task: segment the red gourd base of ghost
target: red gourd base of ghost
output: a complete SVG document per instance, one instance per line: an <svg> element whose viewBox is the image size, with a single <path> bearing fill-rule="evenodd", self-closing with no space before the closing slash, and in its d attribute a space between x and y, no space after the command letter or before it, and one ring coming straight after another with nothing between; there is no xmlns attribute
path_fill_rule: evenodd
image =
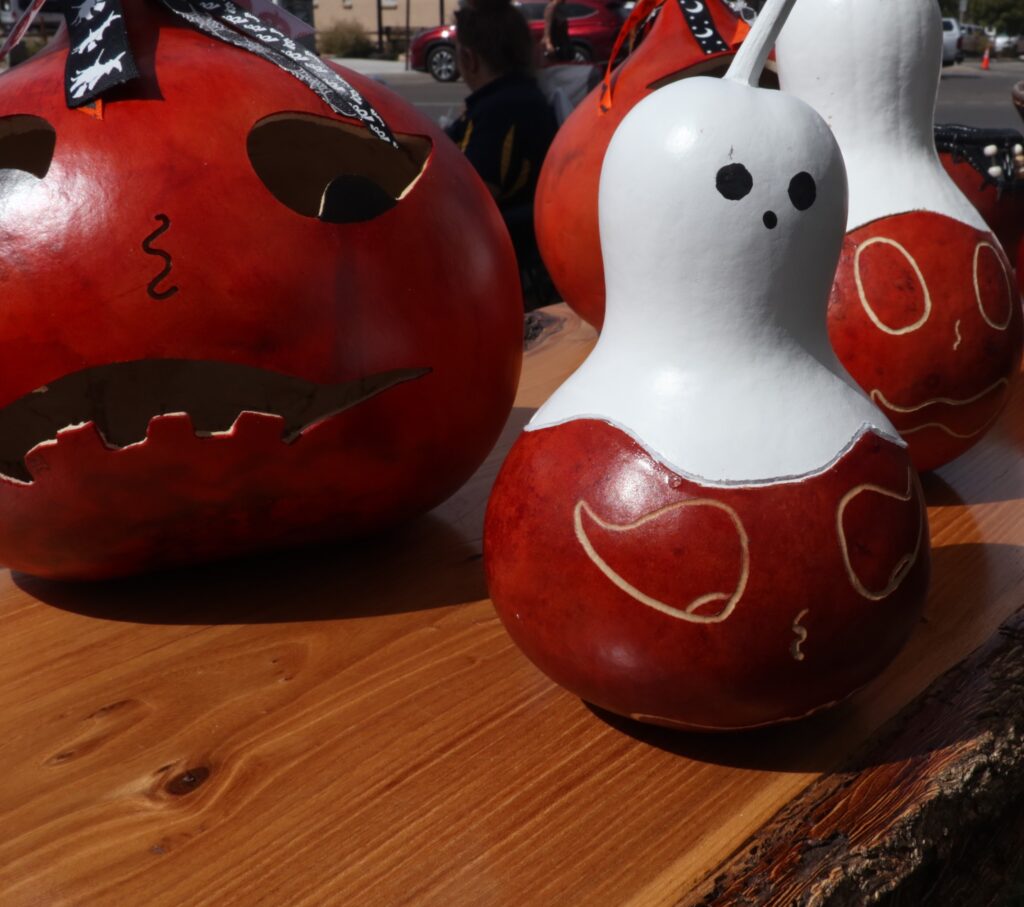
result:
<svg viewBox="0 0 1024 907"><path fill-rule="evenodd" d="M750 29L718 0L705 0L708 14L729 49L725 52L705 53L696 41L677 0L666 0L649 32L640 45L614 72L612 102L606 111L601 109L602 85L598 85L575 109L559 130L548 153L539 178L535 204L535 223L538 245L547 268L562 298L584 319L599 329L603 323L605 300L604 273L598 222L598 186L605 153L616 129L634 105L662 84L694 75L721 75L728 67L738 46Z"/></svg>
<svg viewBox="0 0 1024 907"><path fill-rule="evenodd" d="M1009 262L993 236L936 213L917 212L880 219L847 234L828 310L830 338L839 359L905 438L917 470L932 470L962 454L979 440L1000 414L1020 365L1022 341L1021 302Z"/></svg>
<svg viewBox="0 0 1024 907"><path fill-rule="evenodd" d="M512 405L521 358L521 306L514 254L498 212L477 175L430 121L385 88L352 72L343 74L385 118L402 147L392 150L356 122L337 116L306 86L266 61L197 32L155 4L125 0L125 16L141 76L86 111L65 107L66 38L8 73L0 82L0 273L4 303L0 316L0 562L20 570L60 578L97 578L375 530L439 503L469 477L490 450ZM182 363L174 393L152 377L154 367Z"/></svg>
<svg viewBox="0 0 1024 907"><path fill-rule="evenodd" d="M827 472L804 480L760 487L705 487L681 477L650 456L634 439L605 422L585 419L523 434L501 470L488 510L485 531L485 556L490 592L505 627L527 656L552 679L590 703L643 721L700 730L739 729L799 718L842 699L877 675L899 650L916 622L927 586L929 563L927 521L919 485L904 449L866 433Z"/></svg>

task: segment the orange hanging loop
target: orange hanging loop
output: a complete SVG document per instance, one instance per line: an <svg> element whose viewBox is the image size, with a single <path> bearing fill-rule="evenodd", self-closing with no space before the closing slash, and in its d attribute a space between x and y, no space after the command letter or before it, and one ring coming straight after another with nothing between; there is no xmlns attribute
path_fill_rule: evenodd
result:
<svg viewBox="0 0 1024 907"><path fill-rule="evenodd" d="M602 112L609 110L612 104L614 79L613 74L615 63L625 41L629 38L631 51L634 44L636 35L643 23L654 11L662 6L665 0L640 0L636 4L620 30L610 56L602 83L602 89L599 102Z"/></svg>

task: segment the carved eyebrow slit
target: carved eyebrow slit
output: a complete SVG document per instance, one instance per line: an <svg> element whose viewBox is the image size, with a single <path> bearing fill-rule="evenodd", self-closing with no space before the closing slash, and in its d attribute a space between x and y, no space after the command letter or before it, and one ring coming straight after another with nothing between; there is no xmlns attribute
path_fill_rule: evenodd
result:
<svg viewBox="0 0 1024 907"><path fill-rule="evenodd" d="M0 180L4 170L20 171L40 179L45 177L51 164L56 142L56 132L48 122L40 117L28 115L16 115L0 118Z"/></svg>
<svg viewBox="0 0 1024 907"><path fill-rule="evenodd" d="M331 223L352 223L368 221L389 211L411 190L425 169L432 150L432 142L426 137L397 135L398 149L387 147L366 129L324 117L295 113L281 113L260 120L250 131L247 141L248 156L256 174L276 199L297 213Z"/></svg>

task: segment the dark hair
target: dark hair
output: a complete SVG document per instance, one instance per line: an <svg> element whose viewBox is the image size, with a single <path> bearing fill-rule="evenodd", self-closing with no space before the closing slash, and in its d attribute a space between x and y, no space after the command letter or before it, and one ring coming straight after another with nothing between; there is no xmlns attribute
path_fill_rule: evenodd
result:
<svg viewBox="0 0 1024 907"><path fill-rule="evenodd" d="M491 70L501 75L517 72L526 72L532 68L534 47L529 27L520 11L511 4L510 0L469 0L455 12L458 42L478 54Z"/></svg>

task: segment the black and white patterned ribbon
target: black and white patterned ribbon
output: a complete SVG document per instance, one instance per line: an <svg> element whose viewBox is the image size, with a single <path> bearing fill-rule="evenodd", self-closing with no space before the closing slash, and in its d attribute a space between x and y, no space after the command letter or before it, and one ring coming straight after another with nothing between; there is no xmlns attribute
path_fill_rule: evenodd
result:
<svg viewBox="0 0 1024 907"><path fill-rule="evenodd" d="M703 52L708 56L730 50L728 46L717 29L714 23L706 4L703 0L678 0L679 5L689 29Z"/></svg>
<svg viewBox="0 0 1024 907"><path fill-rule="evenodd" d="M84 0L65 4L65 17L68 29L70 46L66 68L65 93L67 106L74 108L89 104L109 89L138 77L139 73L132 55L120 0Z"/></svg>
<svg viewBox="0 0 1024 907"><path fill-rule="evenodd" d="M394 147L398 147L392 132L382 117L353 86L312 52L231 0L160 0L165 7L199 30L221 41L254 54L274 64L310 88L333 110L341 116L360 121L380 140ZM93 102L109 89L138 77L138 71L131 53L121 0L73 0L65 8L71 46L67 63L65 86L68 107L79 107Z"/></svg>
<svg viewBox="0 0 1024 907"><path fill-rule="evenodd" d="M220 40L250 52L276 65L309 87L333 110L342 116L359 120L378 138L394 147L398 147L391 131L381 116L358 91L317 56L277 30L263 23L256 15L228 0L161 0L166 7L200 30Z"/></svg>

